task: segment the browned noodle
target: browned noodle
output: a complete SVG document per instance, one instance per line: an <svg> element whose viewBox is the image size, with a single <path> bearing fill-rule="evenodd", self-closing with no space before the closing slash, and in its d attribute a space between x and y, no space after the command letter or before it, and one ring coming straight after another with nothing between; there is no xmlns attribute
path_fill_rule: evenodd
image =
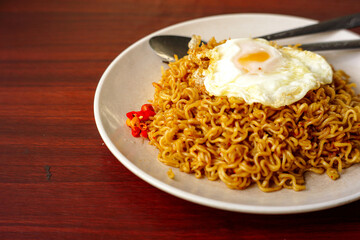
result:
<svg viewBox="0 0 360 240"><path fill-rule="evenodd" d="M218 44L213 38L207 46L198 47L190 50L190 55L169 64L169 69L163 72L162 78L158 83L154 83L155 93L153 103L156 113L149 127L149 141L159 149L159 160L164 164L175 167L186 173L194 173L197 178L205 176L210 180L220 179L231 189L244 189L255 182L261 190L267 192L288 188L298 191L305 189L304 173L308 171L319 173L326 172L331 178L336 179L343 168L346 168L360 161L359 141L360 115L360 100L353 90L354 84L349 83L349 77L342 70L334 71L333 83L308 92L303 99L290 105L278 108L273 108L257 103L249 105L239 98L216 97L208 95L196 82L195 70L208 67L208 60L204 53Z"/></svg>

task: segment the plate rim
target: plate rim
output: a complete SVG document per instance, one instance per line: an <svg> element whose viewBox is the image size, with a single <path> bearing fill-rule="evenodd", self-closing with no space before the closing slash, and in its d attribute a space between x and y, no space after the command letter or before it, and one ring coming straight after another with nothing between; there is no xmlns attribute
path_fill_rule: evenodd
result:
<svg viewBox="0 0 360 240"><path fill-rule="evenodd" d="M360 192L336 199L318 203L308 204L304 204L296 206L258 206L236 203L225 202L204 197L188 192L182 190L161 181L141 170L121 153L112 142L105 130L103 126L103 122L101 118L99 103L101 90L105 80L117 62L130 51L149 39L153 36L187 24L193 24L197 22L217 19L230 18L241 16L256 17L256 16L273 17L282 17L308 21L319 22L316 20L297 16L281 14L267 13L232 13L228 14L221 14L197 18L177 23L158 30L143 37L129 46L124 50L107 66L98 83L95 92L93 106L94 116L97 129L104 143L110 151L118 160L122 164L131 172L144 181L156 188L184 200L205 206L228 211L258 214L291 214L311 212L327 209L343 205L356 201L360 199ZM359 35L351 31L345 30L346 31L354 36L359 38Z"/></svg>

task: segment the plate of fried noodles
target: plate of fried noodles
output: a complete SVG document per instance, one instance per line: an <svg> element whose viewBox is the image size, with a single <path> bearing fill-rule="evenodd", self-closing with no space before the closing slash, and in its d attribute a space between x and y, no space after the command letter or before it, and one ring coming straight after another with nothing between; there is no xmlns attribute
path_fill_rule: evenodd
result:
<svg viewBox="0 0 360 240"><path fill-rule="evenodd" d="M202 18L184 22L159 30L137 41L120 54L108 67L101 78L95 94L94 107L96 125L105 144L116 158L133 173L155 187L180 198L206 206L231 211L267 214L283 214L307 212L331 208L355 201L360 198L360 97L359 50L343 50L319 52L333 68L333 82L311 90L300 100L292 104L276 108L256 103L248 104L239 98L212 96L190 82L199 66L206 67L208 59L189 56L166 65L151 49L148 43L150 37L157 35L201 36L209 44L201 49L210 49L227 39L258 36L310 24L317 21L292 16L269 14L231 14ZM330 32L279 40L278 45L343 40L360 38L355 33L345 30ZM199 53L201 47L192 49L193 56Z"/></svg>

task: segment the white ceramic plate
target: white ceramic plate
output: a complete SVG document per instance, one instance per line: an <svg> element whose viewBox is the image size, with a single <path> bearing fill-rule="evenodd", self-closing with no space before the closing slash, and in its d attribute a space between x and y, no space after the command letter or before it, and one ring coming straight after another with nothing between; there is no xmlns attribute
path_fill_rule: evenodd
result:
<svg viewBox="0 0 360 240"><path fill-rule="evenodd" d="M147 44L151 36L163 34L174 34L188 36L194 34L201 35L203 39L207 40L213 36L218 40L241 37L252 37L315 23L316 21L297 17L271 14L230 14L203 18L185 22L168 27L143 38L132 45L120 54L110 65L104 73L97 87L94 103L95 120L101 136L106 145L118 160L136 175L152 185L171 194L186 200L211 207L233 211L253 213L272 214L298 213L319 210L337 206L351 202L360 198L360 169L358 165L345 170L338 181L332 181L325 175L307 174L306 179L307 190L299 192L284 189L273 193L264 193L254 186L244 190L230 190L220 181L209 181L205 179L198 180L192 175L180 172L174 168L175 180L169 179L167 175L168 166L161 164L157 159L157 149L140 138L133 138L126 124L126 113L133 110L139 110L142 105L152 98L154 91L152 84L160 79L162 66L166 67ZM360 50L345 50L343 51L328 51L322 53L335 68L344 70L352 77L352 81L360 83L360 73L358 69L360 62ZM352 39L356 39L360 36L345 30L299 37L278 41L282 44L289 44Z"/></svg>

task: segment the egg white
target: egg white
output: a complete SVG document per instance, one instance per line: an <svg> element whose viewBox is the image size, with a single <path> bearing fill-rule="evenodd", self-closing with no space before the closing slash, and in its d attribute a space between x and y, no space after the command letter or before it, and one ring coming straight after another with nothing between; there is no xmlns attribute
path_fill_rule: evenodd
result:
<svg viewBox="0 0 360 240"><path fill-rule="evenodd" d="M323 57L315 53L294 48L288 47L281 48L272 46L268 41L261 39L240 38L231 40L210 50L210 63L209 67L205 72L204 84L206 89L211 95L233 97L241 97L249 104L257 102L268 106L279 107L291 104L303 98L309 90L318 88L322 84L328 84L332 82L332 68ZM246 56L260 52L266 55L268 59L258 61L254 60L246 61L241 61L238 59L247 59Z"/></svg>

